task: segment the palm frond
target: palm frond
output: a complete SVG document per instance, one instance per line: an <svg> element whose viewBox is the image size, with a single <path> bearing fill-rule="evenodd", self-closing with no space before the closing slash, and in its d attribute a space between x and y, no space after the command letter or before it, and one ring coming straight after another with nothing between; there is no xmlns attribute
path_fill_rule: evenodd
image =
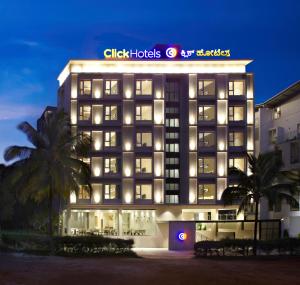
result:
<svg viewBox="0 0 300 285"><path fill-rule="evenodd" d="M18 146L14 145L16 146L11 146L5 149L4 154L4 158L7 162L8 161L16 159L26 159L30 157L34 151L35 149L25 146Z"/></svg>

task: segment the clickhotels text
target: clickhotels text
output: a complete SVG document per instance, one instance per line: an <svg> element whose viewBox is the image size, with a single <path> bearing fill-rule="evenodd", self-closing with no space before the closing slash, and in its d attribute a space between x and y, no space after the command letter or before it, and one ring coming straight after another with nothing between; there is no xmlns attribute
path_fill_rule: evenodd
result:
<svg viewBox="0 0 300 285"><path fill-rule="evenodd" d="M120 50L116 49L107 49L105 50L104 51L104 57L107 59L118 59L137 58L153 59L157 59L161 58L161 51L155 49L151 50L136 50L138 49L132 50L133 49L129 50L124 49Z"/></svg>

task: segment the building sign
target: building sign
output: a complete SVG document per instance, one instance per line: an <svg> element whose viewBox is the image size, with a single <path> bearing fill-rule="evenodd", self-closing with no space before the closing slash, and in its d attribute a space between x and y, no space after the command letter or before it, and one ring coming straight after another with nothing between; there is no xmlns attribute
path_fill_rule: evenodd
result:
<svg viewBox="0 0 300 285"><path fill-rule="evenodd" d="M185 241L187 238L187 234L184 232L180 232L177 234L177 238L181 241Z"/></svg>
<svg viewBox="0 0 300 285"><path fill-rule="evenodd" d="M166 45L158 44L152 49L147 50L129 49L125 49L109 48L104 50L103 55L105 59L114 60L126 60L134 59L149 60L170 59L168 60L177 59L194 59L218 57L230 57L231 53L230 49L214 49L210 50L202 49L184 49L177 45Z"/></svg>

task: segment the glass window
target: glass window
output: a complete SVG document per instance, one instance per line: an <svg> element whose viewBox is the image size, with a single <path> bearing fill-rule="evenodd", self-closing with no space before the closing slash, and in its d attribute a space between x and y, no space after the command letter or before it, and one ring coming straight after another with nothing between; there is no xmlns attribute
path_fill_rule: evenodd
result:
<svg viewBox="0 0 300 285"><path fill-rule="evenodd" d="M236 210L218 210L218 220L236 220Z"/></svg>
<svg viewBox="0 0 300 285"><path fill-rule="evenodd" d="M199 169L199 174L214 174L215 172L215 158L213 157L200 157L198 161Z"/></svg>
<svg viewBox="0 0 300 285"><path fill-rule="evenodd" d="M117 158L115 157L111 157L109 158L105 158L104 161L104 173L112 173L114 174L118 172L117 165Z"/></svg>
<svg viewBox="0 0 300 285"><path fill-rule="evenodd" d="M144 120L148 120L148 121L152 120L152 106L150 105L139 105L137 106L136 107L136 120L140 120L138 121Z"/></svg>
<svg viewBox="0 0 300 285"><path fill-rule="evenodd" d="M136 95L152 95L152 80L136 80Z"/></svg>
<svg viewBox="0 0 300 285"><path fill-rule="evenodd" d="M167 169L165 171L167 179L168 178L179 178L179 169Z"/></svg>
<svg viewBox="0 0 300 285"><path fill-rule="evenodd" d="M198 83L198 92L199 96L214 96L215 94L215 81L213 80L199 80Z"/></svg>
<svg viewBox="0 0 300 285"><path fill-rule="evenodd" d="M215 108L214 106L202 105L203 106L199 106L199 118L198 116L199 121L211 121L215 120Z"/></svg>
<svg viewBox="0 0 300 285"><path fill-rule="evenodd" d="M165 190L176 191L180 190L179 189L179 183L166 183Z"/></svg>
<svg viewBox="0 0 300 285"><path fill-rule="evenodd" d="M243 80L236 80L234 81L229 81L229 96L238 96L245 95L245 81Z"/></svg>
<svg viewBox="0 0 300 285"><path fill-rule="evenodd" d="M138 132L136 135L136 146L139 147L151 147L152 145L152 133L148 132Z"/></svg>
<svg viewBox="0 0 300 285"><path fill-rule="evenodd" d="M173 143L169 144L166 144L166 152L179 152L179 144L177 143Z"/></svg>
<svg viewBox="0 0 300 285"><path fill-rule="evenodd" d="M166 121L166 127L179 127L179 119L174 118L172 119L167 118Z"/></svg>
<svg viewBox="0 0 300 285"><path fill-rule="evenodd" d="M277 139L276 133L276 129L272 129L268 131L269 137L269 144L275 144Z"/></svg>
<svg viewBox="0 0 300 285"><path fill-rule="evenodd" d="M243 121L244 119L244 107L242 106L230 106L229 109L229 121Z"/></svg>
<svg viewBox="0 0 300 285"><path fill-rule="evenodd" d="M118 189L116 184L105 184L104 189L105 189L104 198L107 199L117 199L118 197Z"/></svg>
<svg viewBox="0 0 300 285"><path fill-rule="evenodd" d="M179 139L179 133L175 132L167 132L166 135L166 139Z"/></svg>
<svg viewBox="0 0 300 285"><path fill-rule="evenodd" d="M203 200L210 200L215 199L215 195L216 189L215 184L199 184L198 189L199 189L198 194L198 199Z"/></svg>
<svg viewBox="0 0 300 285"><path fill-rule="evenodd" d="M179 83L176 81L167 81L165 85L165 95L166 101L179 101L179 92L180 88L179 87Z"/></svg>
<svg viewBox="0 0 300 285"><path fill-rule="evenodd" d="M80 107L80 114L79 119L82 120L90 120L91 114L91 106L87 105L83 105L81 106Z"/></svg>
<svg viewBox="0 0 300 285"><path fill-rule="evenodd" d="M81 80L80 83L80 95L90 95L91 93L91 81L89 80Z"/></svg>
<svg viewBox="0 0 300 285"><path fill-rule="evenodd" d="M177 107L166 107L165 110L166 114L179 114L179 108Z"/></svg>
<svg viewBox="0 0 300 285"><path fill-rule="evenodd" d="M245 158L241 157L243 158L230 158L229 161L229 168L233 168L234 167L240 169L241 171L245 171L245 166L246 162Z"/></svg>
<svg viewBox="0 0 300 285"><path fill-rule="evenodd" d="M79 189L78 198L79 199L90 199L90 191L88 186L86 185L80 185Z"/></svg>
<svg viewBox="0 0 300 285"><path fill-rule="evenodd" d="M211 147L215 146L215 132L199 132L199 146L202 147Z"/></svg>
<svg viewBox="0 0 300 285"><path fill-rule="evenodd" d="M112 131L113 132L105 132L105 147L116 147L116 132Z"/></svg>
<svg viewBox="0 0 300 285"><path fill-rule="evenodd" d="M179 202L179 196L177 195L166 195L165 198L165 202L168 204L178 204Z"/></svg>
<svg viewBox="0 0 300 285"><path fill-rule="evenodd" d="M152 158L136 158L136 173L152 174Z"/></svg>
<svg viewBox="0 0 300 285"><path fill-rule="evenodd" d="M108 106L105 106L105 120L117 120L118 118L117 105L112 105Z"/></svg>
<svg viewBox="0 0 300 285"><path fill-rule="evenodd" d="M166 164L169 165L179 165L179 158L168 158L167 156L166 160Z"/></svg>
<svg viewBox="0 0 300 285"><path fill-rule="evenodd" d="M148 200L152 199L152 185L150 184L136 184L136 199L140 200L140 199L144 200Z"/></svg>
<svg viewBox="0 0 300 285"><path fill-rule="evenodd" d="M119 93L119 81L117 80L106 80L105 83L105 95L118 95Z"/></svg>
<svg viewBox="0 0 300 285"><path fill-rule="evenodd" d="M232 131L234 132L229 132L229 146L236 147L240 147L244 145L244 133L242 132Z"/></svg>
<svg viewBox="0 0 300 285"><path fill-rule="evenodd" d="M279 107L277 107L273 109L273 119L279 119L281 116L281 108Z"/></svg>

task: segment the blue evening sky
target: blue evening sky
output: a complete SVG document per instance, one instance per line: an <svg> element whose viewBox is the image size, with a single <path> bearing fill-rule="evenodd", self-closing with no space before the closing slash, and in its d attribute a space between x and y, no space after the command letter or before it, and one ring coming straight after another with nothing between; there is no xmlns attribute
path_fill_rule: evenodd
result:
<svg viewBox="0 0 300 285"><path fill-rule="evenodd" d="M13 144L26 144L26 137L15 128L19 122L26 120L34 124L46 105L56 105L57 76L69 59L99 58L105 48L136 48L141 49L150 48L157 43L176 43L190 49L213 49L218 48L231 49L232 58L250 58L255 60L247 69L255 74L255 94L257 103L261 102L300 79L300 0L247 0L198 0L191 1L167 0L138 1L64 0L47 0L43 1L23 0L1 0L0 6L0 163L3 162L3 152L6 147Z"/></svg>

